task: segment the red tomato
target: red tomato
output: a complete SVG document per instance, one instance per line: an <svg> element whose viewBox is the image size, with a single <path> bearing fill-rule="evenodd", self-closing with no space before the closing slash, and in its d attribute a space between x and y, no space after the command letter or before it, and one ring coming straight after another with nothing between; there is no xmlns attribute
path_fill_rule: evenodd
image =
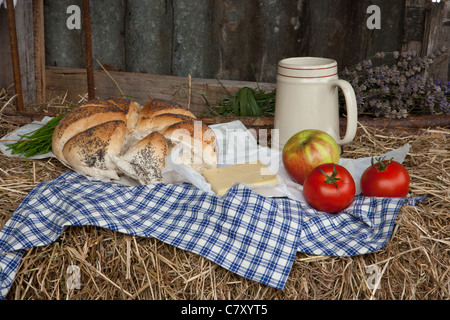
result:
<svg viewBox="0 0 450 320"><path fill-rule="evenodd" d="M350 173L343 167L337 164L328 163L317 166L307 177L303 185L303 193L306 201L315 209L329 213L336 213L348 207L353 202L355 194L355 183Z"/></svg>
<svg viewBox="0 0 450 320"><path fill-rule="evenodd" d="M377 163L374 163L374 159L372 157L372 165L365 170L361 177L361 190L364 196L385 197L406 197L409 191L410 177L408 172L402 164L392 160L377 159Z"/></svg>

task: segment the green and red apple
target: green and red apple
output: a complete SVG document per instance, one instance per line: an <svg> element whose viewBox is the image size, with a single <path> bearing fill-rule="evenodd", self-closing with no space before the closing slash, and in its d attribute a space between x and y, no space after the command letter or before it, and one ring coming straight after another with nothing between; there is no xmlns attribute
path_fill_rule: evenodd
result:
<svg viewBox="0 0 450 320"><path fill-rule="evenodd" d="M301 131L293 135L283 147L282 156L283 163L286 170L290 177L296 182L302 185L309 174L313 169L322 164L327 163L332 163L339 164L340 158L340 149L333 137L327 133L320 130L311 129Z"/></svg>

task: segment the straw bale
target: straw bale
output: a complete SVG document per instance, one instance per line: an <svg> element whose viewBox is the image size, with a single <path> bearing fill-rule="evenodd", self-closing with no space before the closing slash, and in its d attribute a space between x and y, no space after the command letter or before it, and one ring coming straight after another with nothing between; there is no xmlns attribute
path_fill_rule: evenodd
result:
<svg viewBox="0 0 450 320"><path fill-rule="evenodd" d="M343 157L354 158L372 156L410 144L411 150L404 164L412 176L411 191L413 195L426 196L425 201L414 207L403 207L400 212L392 238L385 247L375 253L354 257L313 256L298 252L285 290L277 290L243 278L195 254L181 250L155 239L135 237L92 226L70 227L52 244L27 250L7 299L26 300L108 300L142 299L161 300L223 300L227 299L278 300L367 300L371 299L402 300L448 300L450 296L450 156L450 128L423 129L413 135L400 135L363 126L353 143L344 148ZM28 161L20 159L10 159L0 154L0 228L4 225L25 196L36 184L55 178L67 169L55 159ZM81 273L81 289L69 290L66 282L68 278L67 268L72 265L79 266ZM15 130L17 126L2 122L0 117L0 135ZM381 276L379 284L372 282L371 275L375 265Z"/></svg>

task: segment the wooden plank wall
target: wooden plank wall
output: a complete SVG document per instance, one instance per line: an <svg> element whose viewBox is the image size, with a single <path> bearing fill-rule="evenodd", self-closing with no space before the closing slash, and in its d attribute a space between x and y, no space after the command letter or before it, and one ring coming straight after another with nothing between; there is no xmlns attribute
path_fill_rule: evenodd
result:
<svg viewBox="0 0 450 320"><path fill-rule="evenodd" d="M227 84L235 90L234 82L241 85L257 80L261 83L274 85L276 81L276 65L280 59L293 56L322 56L336 59L341 69L355 64L379 51L410 50L414 49L424 55L445 44L450 48L450 0L432 4L430 0L297 0L257 0L253 1L229 0L91 0L92 35L95 67L100 70L96 58L109 70L125 73L115 75L129 91L128 94L146 97L156 95L155 86L145 94L145 85L152 83L154 76L162 75L176 77L178 84L186 84L188 75L192 76L194 82L201 82L205 79L235 81ZM83 29L68 30L66 23L70 15L66 9L72 4L81 8L81 0L24 0L19 3L16 11L24 88L27 95L26 103L40 102L76 88L84 90L80 77L85 66ZM11 68L6 13L4 9L0 9L0 87L8 87L13 83ZM367 8L374 4L381 8L381 29L370 30L366 24L368 17ZM102 71L96 71L96 84L100 93L107 94L117 92L110 79ZM447 60L429 70L429 76L448 81L449 64ZM76 101L84 92L69 92ZM143 85L130 79L133 74ZM77 85L69 86L71 76ZM210 81L205 85L215 87ZM160 95L167 96L167 90Z"/></svg>
<svg viewBox="0 0 450 320"><path fill-rule="evenodd" d="M432 54L435 49L445 46L450 50L450 1L442 1L441 3L431 6L426 17L425 24L424 39L422 45L422 54L427 55ZM427 72L428 75L436 80L449 80L450 70L449 58L447 56L447 59L439 61L431 66Z"/></svg>
<svg viewBox="0 0 450 320"><path fill-rule="evenodd" d="M34 51L33 18L33 7L32 0L23 0L17 2L15 9L16 28L20 60L22 87L24 104L30 104L35 102L36 93L35 74ZM8 88L14 93L14 83L12 63L7 14L3 4L0 8L0 88Z"/></svg>
<svg viewBox="0 0 450 320"><path fill-rule="evenodd" d="M141 73L133 73L120 71L110 71L109 75L101 70L95 70L94 75L96 82L96 96L101 97L118 96L124 94L143 104L154 98L159 98L177 102L182 104L198 114L209 111L205 98L210 105L216 105L227 93L234 94L242 87L256 88L257 84L253 82L230 80L223 80L219 81L215 79L192 78L172 76ZM69 101L75 102L83 100L86 96L87 89L86 80L86 70L77 68L47 67L47 95L49 99L64 97ZM268 92L275 90L275 83L258 83L258 87Z"/></svg>
<svg viewBox="0 0 450 320"><path fill-rule="evenodd" d="M252 81L275 82L277 61L292 56L323 56L337 59L341 67L350 66L372 55L377 51L392 51L401 49L404 2L387 0L298 0L263 0L253 1L231 0L154 0L150 1L136 0L91 0L91 12L94 58L112 69L138 73L151 73L186 77L189 73L193 77ZM68 6L73 4L81 6L81 0L45 0L47 65L80 68L84 66L82 30L68 30L65 25L69 15L65 13ZM365 24L368 18L367 9L372 3L381 7L382 25L380 30L369 30ZM253 64L257 74L256 80L252 68Z"/></svg>
<svg viewBox="0 0 450 320"><path fill-rule="evenodd" d="M431 3L430 0L405 0L405 9L403 23L403 37L402 50L406 51L415 50L423 56L432 54L437 49L446 46L450 51L450 1L443 1L439 3ZM449 58L440 61L432 65L427 71L427 75L437 80L449 81L450 69Z"/></svg>

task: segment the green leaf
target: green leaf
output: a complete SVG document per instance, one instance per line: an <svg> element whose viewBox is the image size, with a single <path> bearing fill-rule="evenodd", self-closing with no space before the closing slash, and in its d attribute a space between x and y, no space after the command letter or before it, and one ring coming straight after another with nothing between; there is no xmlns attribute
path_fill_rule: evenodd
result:
<svg viewBox="0 0 450 320"><path fill-rule="evenodd" d="M234 115L236 116L240 116L239 102L237 97L236 97L232 100L232 104Z"/></svg>
<svg viewBox="0 0 450 320"><path fill-rule="evenodd" d="M243 116L249 116L250 114L250 109L248 103L248 88L243 88L240 90L239 97L240 115Z"/></svg>
<svg viewBox="0 0 450 320"><path fill-rule="evenodd" d="M52 139L53 133L56 126L65 114L61 114L61 115L53 118L44 126L27 134L18 136L21 138L17 142L7 145L12 154L21 156L30 157L41 154L45 154L50 150L51 152Z"/></svg>
<svg viewBox="0 0 450 320"><path fill-rule="evenodd" d="M253 94L249 94L248 97L248 103L251 109L251 115L254 116L262 116L263 114L261 109L258 105Z"/></svg>
<svg viewBox="0 0 450 320"><path fill-rule="evenodd" d="M267 115L274 115L276 95L275 91L267 93L258 86L254 89L247 87L242 88L233 96L229 95L223 98L217 106L213 107L216 113L220 115L225 116L232 114L236 116L255 116L255 117Z"/></svg>

